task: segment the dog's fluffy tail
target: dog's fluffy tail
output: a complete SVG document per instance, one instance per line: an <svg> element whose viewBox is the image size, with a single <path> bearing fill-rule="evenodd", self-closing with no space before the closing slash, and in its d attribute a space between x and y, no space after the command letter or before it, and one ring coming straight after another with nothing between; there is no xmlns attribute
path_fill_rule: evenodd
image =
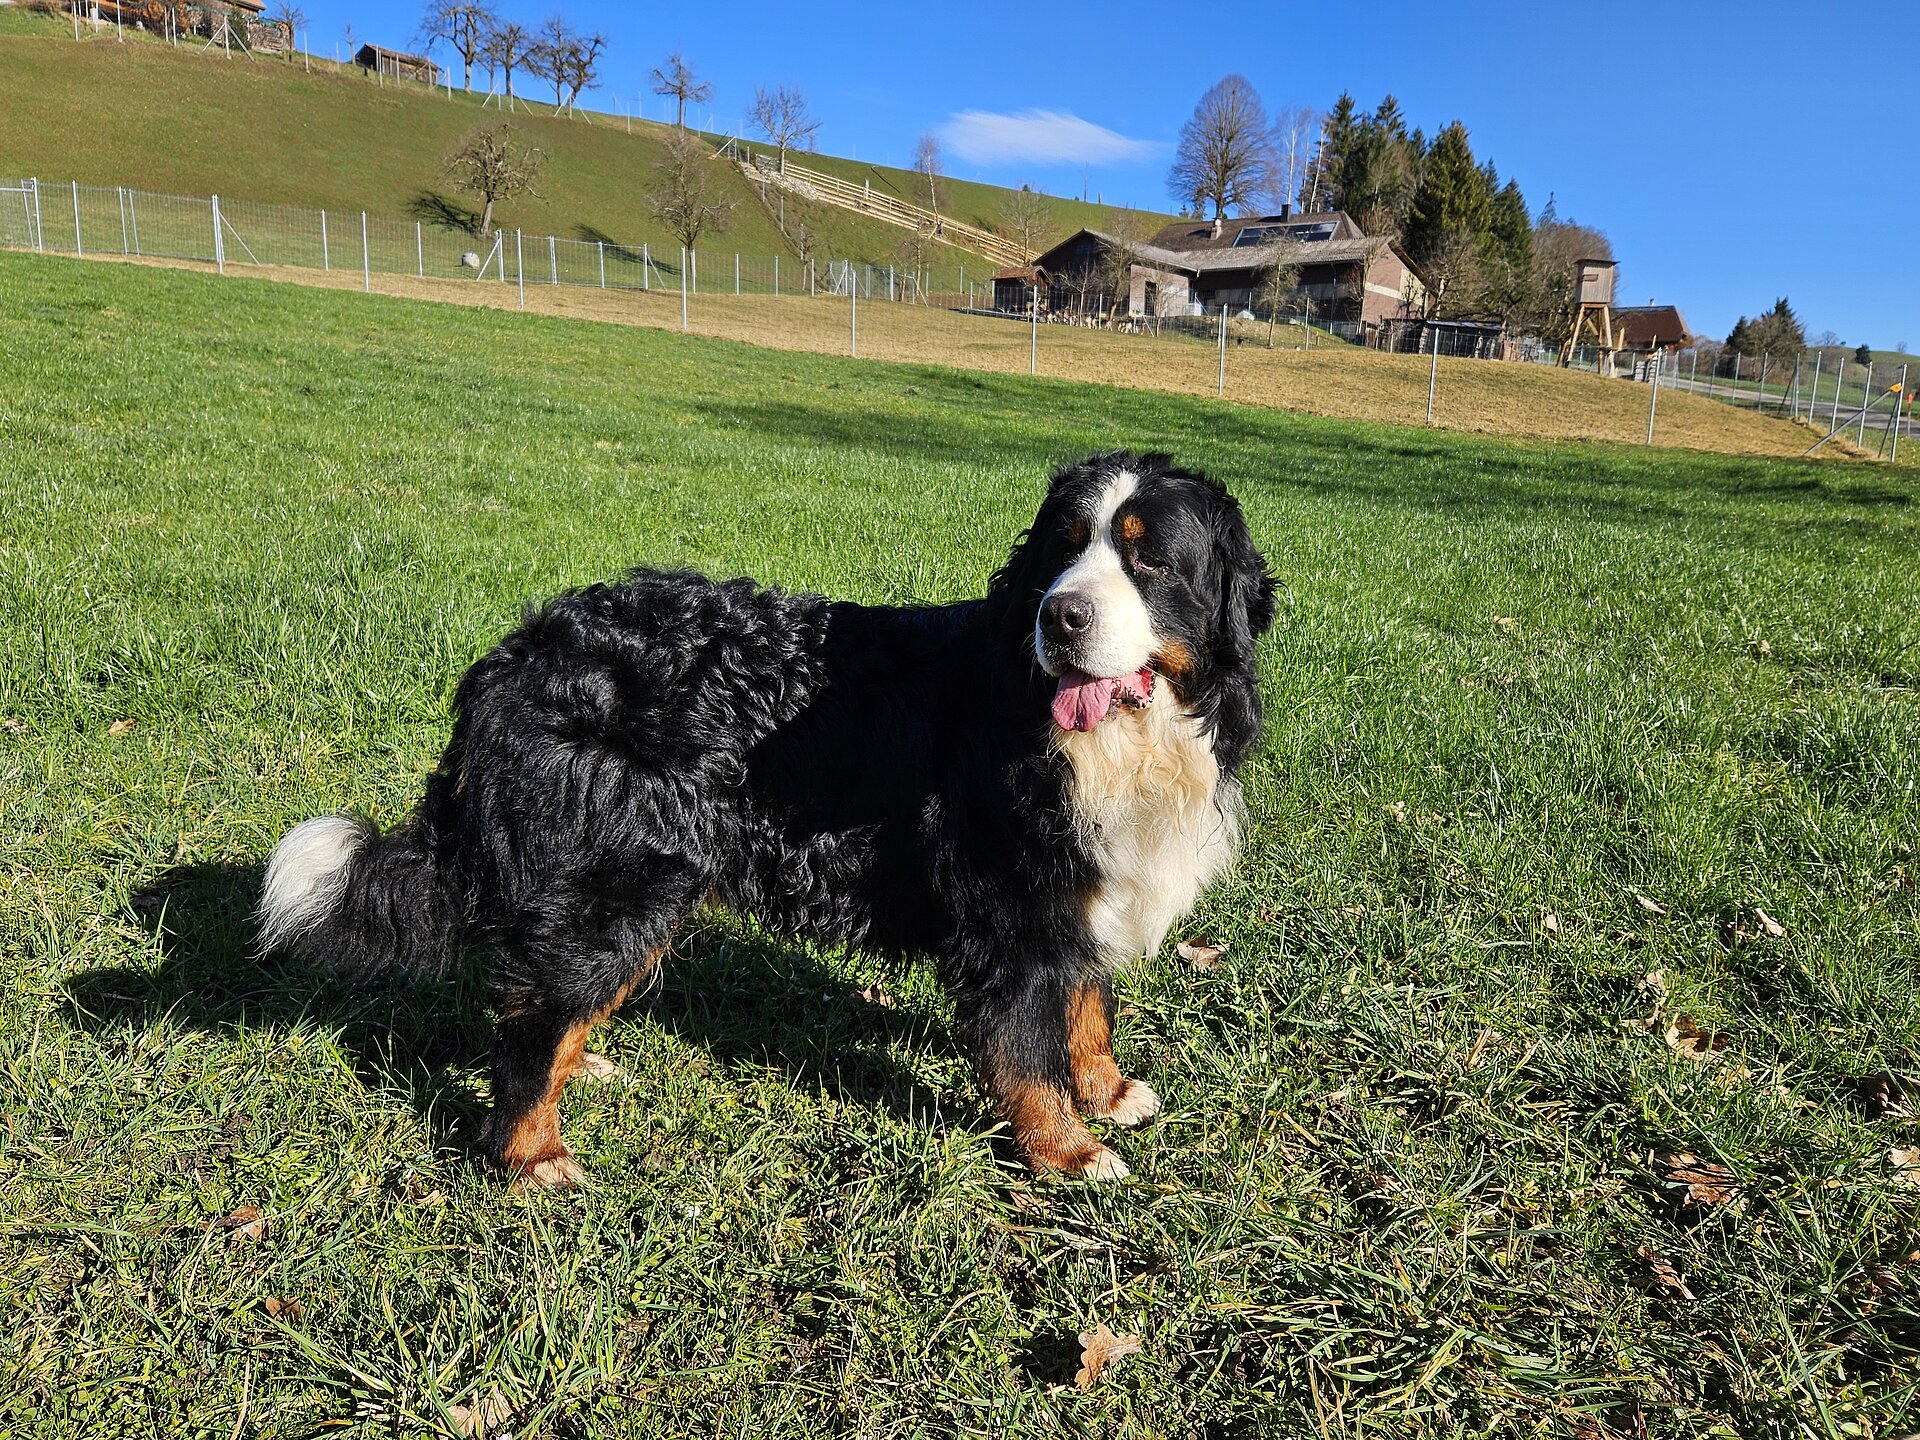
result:
<svg viewBox="0 0 1920 1440"><path fill-rule="evenodd" d="M370 822L334 814L311 819L293 827L274 848L266 868L259 911L261 950L294 949L335 967L350 970L400 968L432 973L442 969L458 940L461 912L458 888L411 828L383 836Z"/></svg>

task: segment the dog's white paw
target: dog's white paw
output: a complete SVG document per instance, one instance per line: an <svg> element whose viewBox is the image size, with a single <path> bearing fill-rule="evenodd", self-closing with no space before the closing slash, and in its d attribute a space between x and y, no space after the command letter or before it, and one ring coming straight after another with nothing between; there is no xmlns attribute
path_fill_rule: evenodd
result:
<svg viewBox="0 0 1920 1440"><path fill-rule="evenodd" d="M587 1174L582 1167L569 1153L535 1160L516 1171L511 1188L516 1191L568 1188L584 1183Z"/></svg>
<svg viewBox="0 0 1920 1440"><path fill-rule="evenodd" d="M1158 1113L1162 1104L1161 1099L1153 1089L1140 1081L1128 1081L1123 1093L1104 1118L1117 1125L1124 1126L1137 1125Z"/></svg>
<svg viewBox="0 0 1920 1440"><path fill-rule="evenodd" d="M1114 1181L1126 1179L1131 1173L1130 1168L1113 1150L1101 1146L1077 1171L1082 1178L1100 1181Z"/></svg>

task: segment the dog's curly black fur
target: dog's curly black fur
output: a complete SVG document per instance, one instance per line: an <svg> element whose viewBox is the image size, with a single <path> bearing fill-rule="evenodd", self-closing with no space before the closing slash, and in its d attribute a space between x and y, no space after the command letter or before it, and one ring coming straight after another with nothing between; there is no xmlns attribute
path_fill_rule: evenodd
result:
<svg viewBox="0 0 1920 1440"><path fill-rule="evenodd" d="M435 966L468 944L493 953L499 1022L493 1049L494 1110L484 1147L490 1160L541 1183L579 1178L558 1131L556 1101L591 1026L649 974L679 921L711 896L793 934L934 957L983 1080L1034 1164L1109 1175L1125 1169L1078 1121L1077 1109L1126 1121L1151 1113L1152 1091L1120 1077L1111 1060L1112 968L1125 960L1092 917L1113 865L1071 747L1048 713L1056 682L1036 657L1036 610L1073 555L1114 474L1130 474L1125 540L1113 540L1157 640L1152 666L1215 769L1208 804L1227 825L1237 812L1236 772L1261 728L1252 650L1273 617L1272 580L1225 488L1160 457L1113 452L1057 472L1036 519L979 600L930 608L869 607L682 573L642 571L551 600L469 670L456 691L452 739L412 821L388 835L335 816L295 828L275 853L263 909L267 937L346 964Z"/></svg>

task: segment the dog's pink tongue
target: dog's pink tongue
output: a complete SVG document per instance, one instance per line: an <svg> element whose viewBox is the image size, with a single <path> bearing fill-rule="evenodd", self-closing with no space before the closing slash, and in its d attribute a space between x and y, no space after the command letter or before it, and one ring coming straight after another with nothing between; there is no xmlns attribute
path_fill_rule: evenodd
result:
<svg viewBox="0 0 1920 1440"><path fill-rule="evenodd" d="M1121 682L1115 679L1096 677L1070 668L1061 675L1051 707L1053 719L1062 730L1090 732L1105 718L1112 706Z"/></svg>

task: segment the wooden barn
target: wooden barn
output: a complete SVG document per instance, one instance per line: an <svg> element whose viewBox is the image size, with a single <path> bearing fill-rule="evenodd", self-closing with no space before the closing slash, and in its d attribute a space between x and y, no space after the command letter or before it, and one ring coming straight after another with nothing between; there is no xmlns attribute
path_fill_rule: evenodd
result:
<svg viewBox="0 0 1920 1440"><path fill-rule="evenodd" d="M441 67L426 56L398 51L369 42L359 48L354 58L357 65L386 79L410 80L432 85L440 84L442 76Z"/></svg>

